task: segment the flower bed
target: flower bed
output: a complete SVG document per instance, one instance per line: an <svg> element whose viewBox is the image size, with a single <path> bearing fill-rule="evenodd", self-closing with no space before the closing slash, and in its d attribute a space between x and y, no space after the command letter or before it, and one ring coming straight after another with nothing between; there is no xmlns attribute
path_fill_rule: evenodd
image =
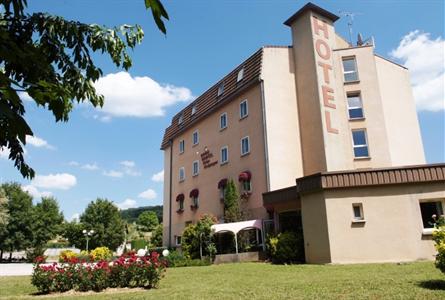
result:
<svg viewBox="0 0 445 300"><path fill-rule="evenodd" d="M40 292L45 294L53 292L65 292L73 289L77 291L101 291L109 287L130 288L140 287L149 289L157 287L164 273L166 266L165 260L161 260L157 252L153 252L148 255L138 257L135 252L129 252L110 262L104 260L94 263L87 263L74 257L63 263L43 264L43 258L36 259L31 282Z"/></svg>

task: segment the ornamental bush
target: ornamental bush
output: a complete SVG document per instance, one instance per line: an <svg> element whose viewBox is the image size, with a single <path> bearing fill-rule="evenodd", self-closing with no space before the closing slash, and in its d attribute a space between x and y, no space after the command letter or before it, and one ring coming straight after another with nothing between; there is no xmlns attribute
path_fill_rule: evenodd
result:
<svg viewBox="0 0 445 300"><path fill-rule="evenodd" d="M105 247L98 247L93 250L92 250L90 254L93 261L108 260L109 260L112 258L113 254L112 252L109 248Z"/></svg>
<svg viewBox="0 0 445 300"><path fill-rule="evenodd" d="M64 250L60 252L59 257L59 262L65 262L69 261L74 258L77 258L77 253L76 253L71 250Z"/></svg>
<svg viewBox="0 0 445 300"><path fill-rule="evenodd" d="M267 242L268 252L271 258L273 263L281 264L286 263L291 263L304 262L304 245L302 239L302 235L295 232L288 231L290 232L284 232L279 234L275 237L270 237Z"/></svg>
<svg viewBox="0 0 445 300"><path fill-rule="evenodd" d="M160 259L157 251L142 257L136 256L135 252L130 252L121 256L117 259L111 262L104 260L94 263L85 263L80 261L75 257L66 258L65 263L42 264L43 258L36 260L31 281L40 293L63 292L73 289L79 291L88 291L92 290L98 292L110 287L129 287L156 288L166 268L166 262Z"/></svg>
<svg viewBox="0 0 445 300"><path fill-rule="evenodd" d="M444 273L445 273L445 219L442 217L437 218L436 216L432 216L435 221L434 226L435 230L433 232L433 239L435 243L435 247L437 251L436 257L435 264L438 269Z"/></svg>

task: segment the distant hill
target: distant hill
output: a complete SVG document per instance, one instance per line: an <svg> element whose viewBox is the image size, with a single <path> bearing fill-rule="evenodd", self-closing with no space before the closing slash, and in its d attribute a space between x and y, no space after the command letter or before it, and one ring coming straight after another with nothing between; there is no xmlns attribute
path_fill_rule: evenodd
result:
<svg viewBox="0 0 445 300"><path fill-rule="evenodd" d="M145 211L154 211L158 217L160 223L162 223L162 212L163 208L162 204L157 206L146 206L134 208L125 209L120 211L121 217L125 220L130 223L135 222L140 214Z"/></svg>

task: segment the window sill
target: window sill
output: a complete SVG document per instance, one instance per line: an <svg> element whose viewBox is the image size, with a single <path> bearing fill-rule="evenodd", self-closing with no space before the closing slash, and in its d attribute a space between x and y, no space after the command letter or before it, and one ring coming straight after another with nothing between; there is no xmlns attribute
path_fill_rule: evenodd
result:
<svg viewBox="0 0 445 300"><path fill-rule="evenodd" d="M179 183L181 183L185 181L185 179L181 179L183 180L179 180Z"/></svg>
<svg viewBox="0 0 445 300"><path fill-rule="evenodd" d="M355 156L354 161L356 161L371 160L371 157L369 156L365 157L356 157Z"/></svg>
<svg viewBox="0 0 445 300"><path fill-rule="evenodd" d="M192 147L194 147L200 144L199 143L199 142L195 144L192 144Z"/></svg>
<svg viewBox="0 0 445 300"><path fill-rule="evenodd" d="M435 228L426 228L422 229L422 235L432 235L435 230Z"/></svg>
<svg viewBox="0 0 445 300"><path fill-rule="evenodd" d="M200 174L199 173L197 174L193 174L192 177L196 177Z"/></svg>
<svg viewBox="0 0 445 300"><path fill-rule="evenodd" d="M221 127L219 131L221 132L225 130L226 128L227 130L227 126L226 126L222 128Z"/></svg>
<svg viewBox="0 0 445 300"><path fill-rule="evenodd" d="M226 162L221 162L220 165L223 166L228 164L230 162L228 161L224 161Z"/></svg>
<svg viewBox="0 0 445 300"><path fill-rule="evenodd" d="M344 84L345 85L359 84L360 82L360 80L354 80L352 81L345 81Z"/></svg>
<svg viewBox="0 0 445 300"><path fill-rule="evenodd" d="M240 119L240 121L248 117L248 113L247 115L240 117L239 121Z"/></svg>
<svg viewBox="0 0 445 300"><path fill-rule="evenodd" d="M359 121L363 121L367 118L363 117L360 117L356 118L349 118L350 123L351 122Z"/></svg>
<svg viewBox="0 0 445 300"><path fill-rule="evenodd" d="M241 153L241 157L242 157L246 156L250 154L250 150L249 152L242 154Z"/></svg>
<svg viewBox="0 0 445 300"><path fill-rule="evenodd" d="M353 219L352 222L354 224L362 224L366 223L366 220L364 219Z"/></svg>
<svg viewBox="0 0 445 300"><path fill-rule="evenodd" d="M178 209L176 212L179 214L183 213L184 211L184 209Z"/></svg>

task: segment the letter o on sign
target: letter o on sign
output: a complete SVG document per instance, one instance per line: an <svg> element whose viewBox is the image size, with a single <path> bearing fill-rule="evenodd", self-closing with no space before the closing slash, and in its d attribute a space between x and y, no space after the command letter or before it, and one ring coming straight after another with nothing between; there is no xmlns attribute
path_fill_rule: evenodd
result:
<svg viewBox="0 0 445 300"><path fill-rule="evenodd" d="M331 57L331 53L329 45L323 40L322 39L318 39L317 41L316 39L315 47L318 54L322 59L329 60Z"/></svg>

